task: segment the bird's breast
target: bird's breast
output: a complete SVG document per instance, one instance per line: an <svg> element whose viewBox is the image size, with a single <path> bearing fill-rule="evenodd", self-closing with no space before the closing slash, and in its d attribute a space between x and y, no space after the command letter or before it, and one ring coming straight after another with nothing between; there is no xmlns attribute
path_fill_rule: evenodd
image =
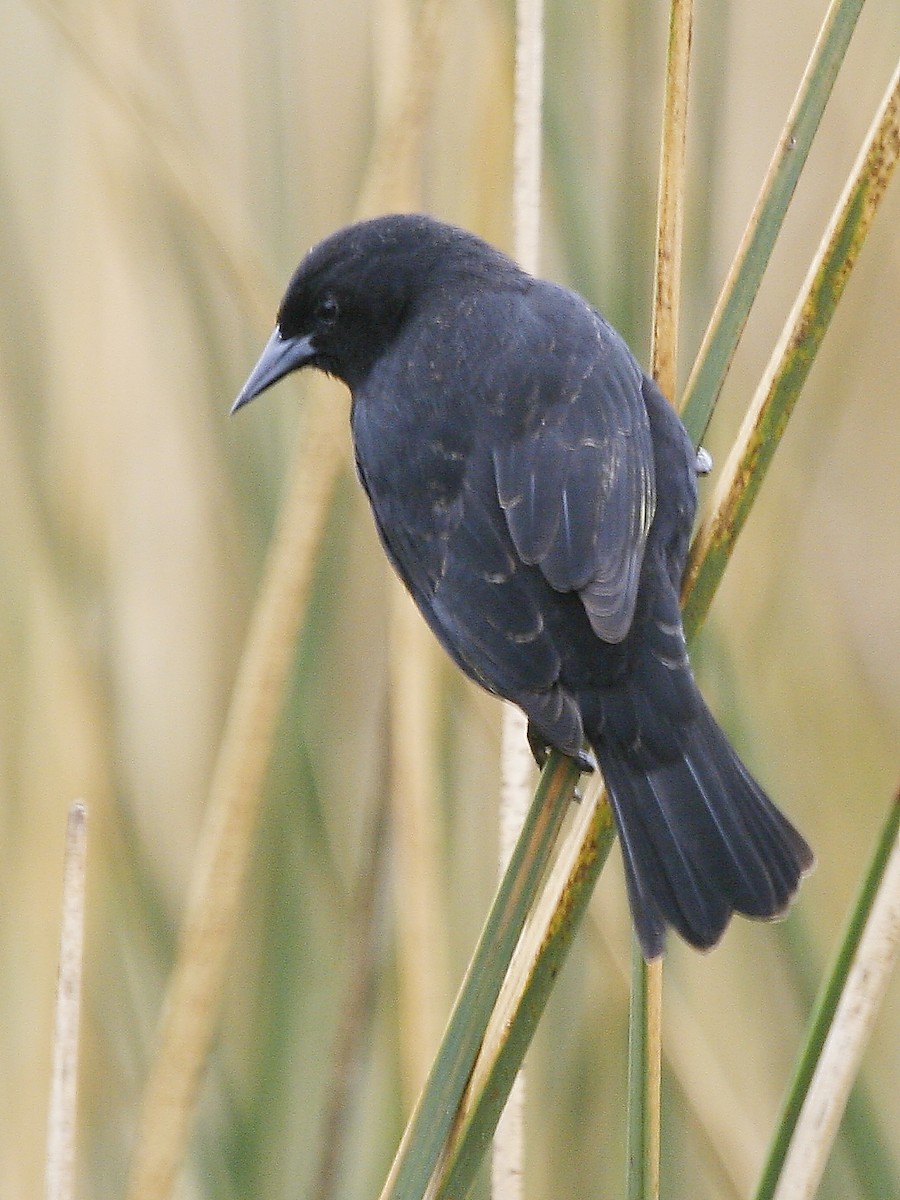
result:
<svg viewBox="0 0 900 1200"><path fill-rule="evenodd" d="M430 542L447 537L459 520L460 499L472 452L471 436L464 422L454 422L446 415L397 397L363 393L355 398L352 419L353 439L358 470L380 526L401 526L411 538L420 537Z"/></svg>

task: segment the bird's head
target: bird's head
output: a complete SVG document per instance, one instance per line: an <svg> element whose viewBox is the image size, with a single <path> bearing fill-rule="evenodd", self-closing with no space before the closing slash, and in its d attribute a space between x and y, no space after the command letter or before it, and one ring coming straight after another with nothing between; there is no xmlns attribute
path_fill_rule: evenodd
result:
<svg viewBox="0 0 900 1200"><path fill-rule="evenodd" d="M362 380L393 339L403 321L426 264L433 254L436 232L444 228L424 217L394 216L358 223L334 233L306 254L291 279L278 312L275 330L233 407L234 411L292 371L310 365L339 377L352 388Z"/></svg>
<svg viewBox="0 0 900 1200"><path fill-rule="evenodd" d="M417 213L381 217L351 225L329 236L308 253L294 273L279 309L275 330L232 408L232 413L286 375L305 366L316 367L342 379L352 390L359 385L390 345L409 316L429 297L440 295L454 279L481 275L490 264L495 276L499 267L517 272L512 263L481 240L457 228ZM439 286L427 286L436 275Z"/></svg>

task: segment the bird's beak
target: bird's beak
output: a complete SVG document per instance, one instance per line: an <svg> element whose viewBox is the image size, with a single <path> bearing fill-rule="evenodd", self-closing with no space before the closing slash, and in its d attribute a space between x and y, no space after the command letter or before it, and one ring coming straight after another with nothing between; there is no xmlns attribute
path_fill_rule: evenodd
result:
<svg viewBox="0 0 900 1200"><path fill-rule="evenodd" d="M277 326L231 409L232 414L289 373L309 363L316 354L310 336L284 338Z"/></svg>

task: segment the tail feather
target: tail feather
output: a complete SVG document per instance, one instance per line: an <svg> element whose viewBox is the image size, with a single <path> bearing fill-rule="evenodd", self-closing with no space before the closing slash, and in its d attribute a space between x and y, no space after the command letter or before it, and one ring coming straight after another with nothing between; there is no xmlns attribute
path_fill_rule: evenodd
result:
<svg viewBox="0 0 900 1200"><path fill-rule="evenodd" d="M686 836L683 818L675 814L667 796L649 774L635 775L630 767L620 760L608 758L602 765L623 849L627 884L635 926L646 957L653 958L663 951L666 926L672 926L690 944L701 947L713 945L726 925L733 909L726 896L703 867L704 855L693 836Z"/></svg>
<svg viewBox="0 0 900 1200"><path fill-rule="evenodd" d="M763 863L736 806L717 805L717 797L725 793L722 781L710 766L686 756L674 769L662 769L663 782L654 786L654 774L648 779L658 807L671 809L670 823L674 824L678 835L688 844L697 870L702 872L710 888L729 901L729 906L755 915L770 909L774 902L773 890Z"/></svg>
<svg viewBox="0 0 900 1200"><path fill-rule="evenodd" d="M666 926L671 926L689 943L703 950L716 944L734 912L757 918L773 918L784 911L814 857L804 839L777 809L747 771L702 701L694 720L684 725L678 757L658 765L639 765L622 752L599 740L594 747L607 784L623 850L628 891L637 932L646 957L653 958L662 953Z"/></svg>
<svg viewBox="0 0 900 1200"><path fill-rule="evenodd" d="M745 817L750 832L762 854L774 886L777 907L776 914L760 913L761 916L776 915L788 905L796 891L801 877L811 869L814 863L814 856L805 839L762 790L738 758L734 755L734 761L746 788L751 789L757 802L747 807Z"/></svg>
<svg viewBox="0 0 900 1200"><path fill-rule="evenodd" d="M708 850L710 870L718 885L733 901L734 908L748 916L763 917L780 907L779 890L772 875L771 858L778 855L777 844L764 835L764 812L759 806L770 805L766 796L748 773L740 769L740 762L711 717L704 712L704 719L691 725L683 759L690 773L693 787L682 799L686 827L698 819L694 806L699 796L705 810L700 819L707 819L710 827Z"/></svg>

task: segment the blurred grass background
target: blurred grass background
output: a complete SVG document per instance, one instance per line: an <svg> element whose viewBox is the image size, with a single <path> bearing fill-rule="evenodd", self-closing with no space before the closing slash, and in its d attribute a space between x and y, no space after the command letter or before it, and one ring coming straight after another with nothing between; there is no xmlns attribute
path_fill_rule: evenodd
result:
<svg viewBox="0 0 900 1200"><path fill-rule="evenodd" d="M81 796L90 810L89 914L80 1101L80 1195L119 1198L228 695L295 437L302 436L302 383L289 383L231 422L226 411L262 345L289 272L308 245L351 218L378 114L409 52L410 13L402 2L56 5L47 0L3 0L0 81L0 896L0 1197L35 1196L41 1181L65 808ZM666 1081L662 1190L671 1198L733 1195L731 1178L753 1181L811 1000L897 780L900 721L900 421L900 190L889 192L694 655L705 691L747 760L813 843L819 859L788 924L769 928L737 922L711 957L672 944L667 961L674 1070ZM385 1176L411 1095L398 1002L395 896L388 849L367 892L370 846L390 777L387 572L350 465L348 458L329 523L276 750L241 931L191 1157L178 1193L185 1197L371 1196ZM612 0L599 6L555 6L547 15L544 273L584 290L647 361L665 6ZM684 375L757 192L825 6L701 2L696 5L681 363ZM620 869L611 861L529 1057L528 1196L617 1195L622 1181L627 991L614 961L628 952L628 926ZM420 170L423 206L510 247L512 6L463 0L449 9ZM720 465L900 51L895 0L868 1L707 442ZM495 885L498 710L429 649L436 681L439 895L451 999ZM899 1177L900 989L893 982L849 1117L860 1133L840 1146L823 1185L823 1197L885 1196L882 1162ZM346 1027L361 1034L344 1065L350 1088L331 1121L335 1053ZM734 1145L725 1146L685 1094L732 1114Z"/></svg>

